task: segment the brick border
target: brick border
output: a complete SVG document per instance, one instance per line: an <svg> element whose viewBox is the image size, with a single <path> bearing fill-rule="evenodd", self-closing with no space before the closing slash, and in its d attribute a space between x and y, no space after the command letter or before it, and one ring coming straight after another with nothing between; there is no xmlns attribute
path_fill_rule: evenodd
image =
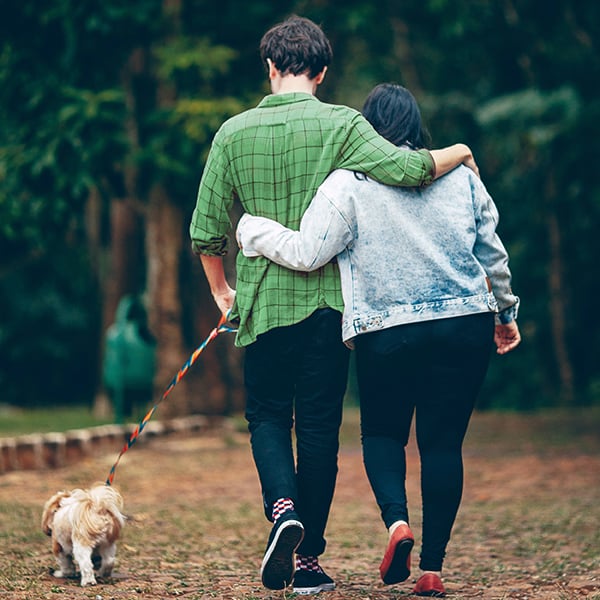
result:
<svg viewBox="0 0 600 600"><path fill-rule="evenodd" d="M58 468L74 464L83 458L102 452L114 451L116 456L138 424L115 425L98 426L86 429L77 429L59 433L33 434L4 438L0 438L0 474L20 470L44 470ZM174 433L193 433L207 430L223 423L223 418L210 418L200 415L191 416L147 423L137 443L142 440Z"/></svg>

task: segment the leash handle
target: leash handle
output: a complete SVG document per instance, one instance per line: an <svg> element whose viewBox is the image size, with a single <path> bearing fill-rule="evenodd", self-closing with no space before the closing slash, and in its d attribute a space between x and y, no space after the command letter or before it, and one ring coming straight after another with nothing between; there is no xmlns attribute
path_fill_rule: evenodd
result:
<svg viewBox="0 0 600 600"><path fill-rule="evenodd" d="M116 469L122 456L133 446L162 401L165 400L172 390L186 374L189 369L196 361L208 344L218 336L221 332L233 332L238 331L233 325L229 324L230 309L227 313L222 315L216 327L211 331L209 335L195 351L190 356L174 377L166 388L161 397L148 412L130 435L129 438L121 450L115 462L111 468L105 483L111 487L116 473Z"/></svg>

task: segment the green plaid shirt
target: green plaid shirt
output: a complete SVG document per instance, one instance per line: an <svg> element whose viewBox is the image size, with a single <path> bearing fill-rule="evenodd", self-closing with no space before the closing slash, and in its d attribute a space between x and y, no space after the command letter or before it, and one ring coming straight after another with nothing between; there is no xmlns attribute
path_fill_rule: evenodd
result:
<svg viewBox="0 0 600 600"><path fill-rule="evenodd" d="M214 138L201 181L190 227L193 252L216 256L226 254L232 225L228 213L237 197L245 212L277 220L289 228L298 229L302 216L320 185L332 170L343 168L367 173L380 182L408 186L418 186L430 183L434 176L434 164L428 150L410 151L400 149L380 137L358 111L344 106L325 104L306 92L265 96L258 106L233 117L223 124ZM308 273L287 270L262 257L245 258L240 251L237 256L236 302L231 316L240 319L236 345L245 346L255 341L257 336L275 327L291 325L305 319L318 308L329 307L342 311L343 304L337 263L330 263L316 271Z"/></svg>

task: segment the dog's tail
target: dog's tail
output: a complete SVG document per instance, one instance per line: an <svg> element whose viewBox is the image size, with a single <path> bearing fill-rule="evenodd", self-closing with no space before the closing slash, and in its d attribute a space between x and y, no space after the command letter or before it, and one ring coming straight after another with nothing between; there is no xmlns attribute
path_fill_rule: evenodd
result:
<svg viewBox="0 0 600 600"><path fill-rule="evenodd" d="M125 523L125 517L122 513L123 501L118 491L111 487L102 484L91 488L88 492L81 491L82 496L74 509L78 514L73 516L83 524L83 529L91 539L105 539L110 542L116 541L120 535L121 530Z"/></svg>

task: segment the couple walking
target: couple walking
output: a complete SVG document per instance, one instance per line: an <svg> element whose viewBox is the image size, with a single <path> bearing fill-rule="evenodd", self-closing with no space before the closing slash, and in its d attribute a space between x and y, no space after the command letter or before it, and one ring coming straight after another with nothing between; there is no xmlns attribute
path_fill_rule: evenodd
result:
<svg viewBox="0 0 600 600"><path fill-rule="evenodd" d="M273 91L255 107L228 120L215 135L202 178L190 228L193 250L199 254L217 307L239 321L236 344L245 348L246 415L267 518L273 523L261 569L262 582L268 589L282 589L291 584L295 593L311 594L336 588L318 560L327 546L324 535L337 475L338 436L347 377L350 345L355 347L359 381L362 443L366 470L390 538L379 571L386 585L408 580L414 536L409 526L405 487L405 448L414 412L421 463L423 523L420 575L413 592L423 596L443 596L442 564L462 492L462 443L494 341L500 354L512 350L521 340L516 322L518 299L512 294L506 252L496 234L497 210L481 182L469 147L459 144L430 152L416 102L406 89L393 85L378 86L370 95L361 114L347 107L321 103L315 96L331 59L331 47L322 30L308 19L293 17L267 31L259 45ZM236 291L229 284L222 264L232 226L228 213L237 199L246 213L239 224Z"/></svg>

